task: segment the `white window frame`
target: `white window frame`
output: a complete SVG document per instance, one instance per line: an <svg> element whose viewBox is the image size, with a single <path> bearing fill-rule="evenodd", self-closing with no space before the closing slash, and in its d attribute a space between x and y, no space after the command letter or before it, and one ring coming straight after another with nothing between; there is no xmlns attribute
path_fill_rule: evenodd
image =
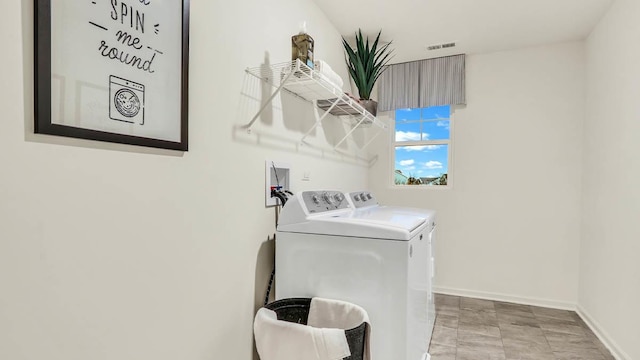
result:
<svg viewBox="0 0 640 360"><path fill-rule="evenodd" d="M408 141L396 142L396 121L395 117L396 111L391 111L389 115L392 123L390 138L389 165L389 184L392 189L417 189L446 190L453 189L454 176L453 171L454 136L455 130L455 107L451 104L449 118L449 140L443 140ZM447 185L401 185L395 184L395 165L396 161L395 156L395 148L401 146L413 146L433 145L448 145L448 154Z"/></svg>

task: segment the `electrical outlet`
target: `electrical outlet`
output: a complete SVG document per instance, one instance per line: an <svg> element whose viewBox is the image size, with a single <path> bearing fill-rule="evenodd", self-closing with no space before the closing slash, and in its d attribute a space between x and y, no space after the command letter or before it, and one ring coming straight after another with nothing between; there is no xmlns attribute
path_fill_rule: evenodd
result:
<svg viewBox="0 0 640 360"><path fill-rule="evenodd" d="M276 188L280 190L290 190L290 164L268 160L265 163L265 206L268 207L278 205L280 201L276 198L271 196L271 192L272 188Z"/></svg>

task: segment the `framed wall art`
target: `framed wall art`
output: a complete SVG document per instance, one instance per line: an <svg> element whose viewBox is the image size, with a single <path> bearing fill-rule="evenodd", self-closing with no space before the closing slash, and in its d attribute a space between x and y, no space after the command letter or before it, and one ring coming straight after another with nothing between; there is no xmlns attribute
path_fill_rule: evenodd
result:
<svg viewBox="0 0 640 360"><path fill-rule="evenodd" d="M188 147L188 100L189 0L35 0L35 132L46 134L186 151Z"/></svg>

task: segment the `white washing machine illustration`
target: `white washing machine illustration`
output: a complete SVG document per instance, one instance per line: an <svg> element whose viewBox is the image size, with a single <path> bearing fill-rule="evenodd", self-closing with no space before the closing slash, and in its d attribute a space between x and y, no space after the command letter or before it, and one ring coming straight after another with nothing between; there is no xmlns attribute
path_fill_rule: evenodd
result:
<svg viewBox="0 0 640 360"><path fill-rule="evenodd" d="M126 79L111 75L109 81L109 115L110 119L120 121L142 125L144 125L144 112L145 90L145 86L141 84Z"/></svg>

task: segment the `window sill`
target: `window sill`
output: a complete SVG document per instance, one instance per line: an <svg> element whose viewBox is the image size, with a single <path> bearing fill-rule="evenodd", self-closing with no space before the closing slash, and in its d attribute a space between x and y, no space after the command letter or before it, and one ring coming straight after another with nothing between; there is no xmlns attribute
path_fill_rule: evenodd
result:
<svg viewBox="0 0 640 360"><path fill-rule="evenodd" d="M452 190L454 186L450 185L427 186L421 185L391 185L390 188L394 190L399 190L406 191L404 190L423 189L440 191L443 190Z"/></svg>

